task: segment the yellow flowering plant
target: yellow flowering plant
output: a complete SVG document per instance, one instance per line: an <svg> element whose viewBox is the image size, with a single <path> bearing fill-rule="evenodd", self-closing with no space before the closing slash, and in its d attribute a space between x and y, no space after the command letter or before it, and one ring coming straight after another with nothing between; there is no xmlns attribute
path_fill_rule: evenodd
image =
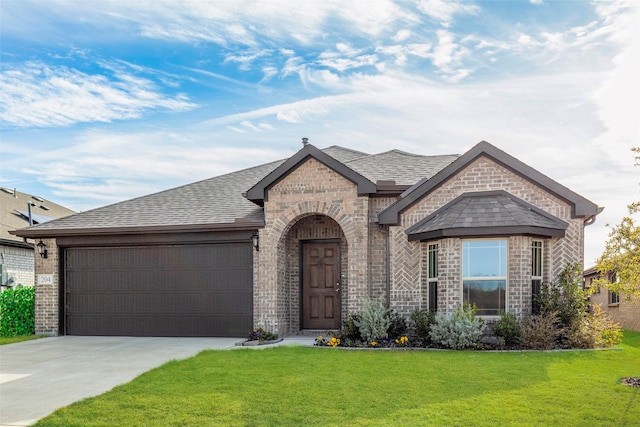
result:
<svg viewBox="0 0 640 427"><path fill-rule="evenodd" d="M334 348L340 345L341 340L339 338L333 337L325 344Z"/></svg>
<svg viewBox="0 0 640 427"><path fill-rule="evenodd" d="M395 340L395 344L398 346L405 347L409 346L409 340L408 336L401 336L400 338L396 339Z"/></svg>

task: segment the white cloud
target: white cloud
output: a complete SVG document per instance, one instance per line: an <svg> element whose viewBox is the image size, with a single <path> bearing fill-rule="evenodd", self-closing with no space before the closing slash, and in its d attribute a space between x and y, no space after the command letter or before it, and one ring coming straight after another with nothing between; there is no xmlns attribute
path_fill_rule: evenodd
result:
<svg viewBox="0 0 640 427"><path fill-rule="evenodd" d="M418 4L418 9L425 14L434 19L440 22L443 26L448 27L450 26L455 16L459 14L475 14L480 10L478 6L472 5L465 5L455 1L441 0L421 0Z"/></svg>
<svg viewBox="0 0 640 427"><path fill-rule="evenodd" d="M263 132L263 129L254 125L249 120L245 120L240 123L240 124L245 127L251 130L258 132Z"/></svg>
<svg viewBox="0 0 640 427"><path fill-rule="evenodd" d="M359 55L361 51L363 50L354 48L350 43L344 43L340 42L342 43L337 43L336 46L337 51L343 55L350 56L354 56Z"/></svg>
<svg viewBox="0 0 640 427"><path fill-rule="evenodd" d="M531 4L538 5L542 5L544 2L544 0L529 0Z"/></svg>
<svg viewBox="0 0 640 427"><path fill-rule="evenodd" d="M376 55L362 55L352 59L348 58L320 59L316 62L323 66L329 67L342 72L350 69L363 67L364 66L371 66L375 65L378 59Z"/></svg>
<svg viewBox="0 0 640 427"><path fill-rule="evenodd" d="M432 45L428 43L409 43L411 44L403 45L382 46L376 47L376 52L395 57L395 64L399 66L404 66L407 62L409 55L421 58L428 58L432 57Z"/></svg>
<svg viewBox="0 0 640 427"><path fill-rule="evenodd" d="M266 66L262 68L263 77L260 82L261 84L266 82L278 74L278 70L276 67L270 66Z"/></svg>
<svg viewBox="0 0 640 427"><path fill-rule="evenodd" d="M258 49L228 54L225 58L224 62L234 62L240 64L240 69L245 70L249 70L253 62L258 58L270 55L272 51L268 49Z"/></svg>
<svg viewBox="0 0 640 427"><path fill-rule="evenodd" d="M300 114L295 110L287 110L283 111L277 111L276 115L278 119L279 120L291 123L298 123L300 120Z"/></svg>
<svg viewBox="0 0 640 427"><path fill-rule="evenodd" d="M162 94L157 86L150 80L119 71L110 79L103 74L89 74L65 67L52 67L40 62L32 62L4 69L0 75L0 91L3 95L3 101L0 107L0 117L7 125L21 127L35 127L64 126L80 122L109 122L115 120L136 118L141 116L145 111L159 109L178 111L185 111L196 106L181 95L170 97Z"/></svg>
<svg viewBox="0 0 640 427"><path fill-rule="evenodd" d="M393 41L397 42L401 42L406 40L410 38L412 34L410 30L406 29L402 29L397 32L392 38Z"/></svg>
<svg viewBox="0 0 640 427"><path fill-rule="evenodd" d="M304 58L295 56L297 57L292 57L287 59L285 63L280 72L282 77L286 77L293 74L297 74L301 71L306 68Z"/></svg>
<svg viewBox="0 0 640 427"><path fill-rule="evenodd" d="M433 49L431 53L425 53L425 55L432 59L433 63L447 79L453 82L457 82L468 76L472 71L467 68L461 68L464 57L468 55L468 50L463 46L455 42L455 38L454 34L446 30L437 30L438 40L438 44Z"/></svg>

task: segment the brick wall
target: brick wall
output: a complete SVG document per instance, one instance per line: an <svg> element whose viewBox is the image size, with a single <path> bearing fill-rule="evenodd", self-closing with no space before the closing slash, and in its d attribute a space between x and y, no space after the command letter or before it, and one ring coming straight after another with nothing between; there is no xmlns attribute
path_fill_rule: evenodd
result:
<svg viewBox="0 0 640 427"><path fill-rule="evenodd" d="M271 324L280 334L295 333L299 316L299 307L292 295L297 270L290 272L291 264L299 258L290 256L296 252L296 238L289 233L314 233L319 230L304 224L294 228L299 221L313 215L322 215L330 218L340 227L342 243L343 271L347 285L342 287L342 314L360 310L362 298L368 295L368 244L369 216L368 197L357 195L356 185L315 159L309 158L268 190L268 197L264 206L266 227L260 231L261 250L257 256L256 280L254 290L254 324ZM326 236L336 236L334 231Z"/></svg>
<svg viewBox="0 0 640 427"><path fill-rule="evenodd" d="M43 258L38 255L35 258L35 274L36 280L40 274L52 275L53 279L52 283L46 284L36 282L35 287L35 330L36 334L51 335L58 335L59 331L59 286L58 263L58 250L55 239L42 239L47 246L48 258Z"/></svg>
<svg viewBox="0 0 640 427"><path fill-rule="evenodd" d="M391 283L393 307L407 316L413 307L424 304L427 298L423 294L426 290L426 262L422 261L427 247L425 243L408 241L405 230L458 196L466 192L504 190L569 223L565 238L546 239L544 245L544 280L552 280L563 269L567 262L583 262L584 221L571 218L571 206L565 202L491 160L481 157L470 164L447 182L401 214L401 226L391 227ZM531 307L531 238L516 236L509 238L508 310L521 317L529 314ZM439 294L438 309L451 313L461 302L461 239L444 239L439 242Z"/></svg>
<svg viewBox="0 0 640 427"><path fill-rule="evenodd" d="M605 288L600 288L599 292L594 293L590 297L590 301L594 304L600 305L601 309L610 316L613 321L619 324L622 328L640 331L640 299L636 299L631 301L624 300L624 296L620 296L620 300L618 304L609 304L609 291Z"/></svg>
<svg viewBox="0 0 640 427"><path fill-rule="evenodd" d="M32 249L9 246L0 246L1 258L8 274L14 278L13 286L19 285L28 286L34 286L34 250Z"/></svg>
<svg viewBox="0 0 640 427"><path fill-rule="evenodd" d="M489 159L480 158L473 162L442 186L401 214L401 225L381 229L374 222L376 213L392 203L395 199L358 197L356 185L311 157L269 189L265 207L266 227L260 231L261 251L255 254L254 322L258 325L268 325L281 334L298 332L300 315L299 251L301 239L339 239L342 243L342 269L343 276L342 315L360 310L362 298L366 296L384 301L387 293L387 233L389 238L391 270L389 274L390 306L407 318L415 308L426 308L427 243L409 242L405 230L462 193L474 191L504 190L569 223L565 238L544 239L543 280L552 280L568 262L583 261L583 224L581 219L572 219L570 205ZM507 310L522 318L531 313L531 237L513 236L508 239L508 291ZM461 277L461 239L444 239L439 242L439 283L438 310L453 312L462 300Z"/></svg>
<svg viewBox="0 0 640 427"><path fill-rule="evenodd" d="M369 201L369 256L368 264L369 268L369 297L373 299L387 303L387 239L389 231L388 227L380 228L375 222L377 219L377 214L397 200L397 198L383 197L378 198L371 198Z"/></svg>

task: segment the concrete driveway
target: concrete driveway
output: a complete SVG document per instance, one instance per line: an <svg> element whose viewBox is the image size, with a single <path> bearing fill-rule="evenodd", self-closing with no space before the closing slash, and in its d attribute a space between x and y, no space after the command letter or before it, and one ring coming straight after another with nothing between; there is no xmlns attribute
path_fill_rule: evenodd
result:
<svg viewBox="0 0 640 427"><path fill-rule="evenodd" d="M0 426L24 426L32 424L57 409L84 398L100 394L133 379L141 374L170 360L188 358L206 349L230 349L243 338L148 338L126 337L85 337L65 336L39 339L15 344L0 346Z"/></svg>

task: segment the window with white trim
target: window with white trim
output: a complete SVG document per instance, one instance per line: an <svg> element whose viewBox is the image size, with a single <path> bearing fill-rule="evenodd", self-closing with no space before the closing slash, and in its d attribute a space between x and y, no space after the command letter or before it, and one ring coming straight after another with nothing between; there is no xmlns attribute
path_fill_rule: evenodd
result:
<svg viewBox="0 0 640 427"><path fill-rule="evenodd" d="M428 292L428 307L431 312L436 312L438 303L437 299L438 295L438 244L428 244L428 272L427 276Z"/></svg>
<svg viewBox="0 0 640 427"><path fill-rule="evenodd" d="M531 278L532 288L532 314L539 314L540 310L538 298L541 291L542 283L543 259L543 246L542 241L532 241L532 249L531 266L532 274Z"/></svg>
<svg viewBox="0 0 640 427"><path fill-rule="evenodd" d="M478 240L474 241L462 241L462 274L463 302L476 305L478 315L499 315L506 310L507 284L507 240Z"/></svg>

